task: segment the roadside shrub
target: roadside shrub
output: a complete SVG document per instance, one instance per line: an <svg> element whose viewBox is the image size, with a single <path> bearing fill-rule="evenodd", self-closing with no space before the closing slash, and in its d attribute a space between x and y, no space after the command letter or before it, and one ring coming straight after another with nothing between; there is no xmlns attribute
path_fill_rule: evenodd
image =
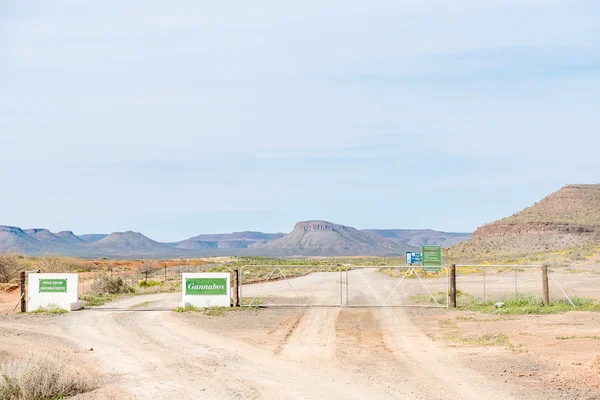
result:
<svg viewBox="0 0 600 400"><path fill-rule="evenodd" d="M163 285L163 282L157 281L142 281L137 285L142 288L148 287L159 286Z"/></svg>
<svg viewBox="0 0 600 400"><path fill-rule="evenodd" d="M95 294L116 294L133 293L134 289L125 284L121 277L113 277L106 275L99 275L94 281L91 286L90 291Z"/></svg>
<svg viewBox="0 0 600 400"><path fill-rule="evenodd" d="M22 262L22 257L17 255L11 254L0 254L0 283L7 283L17 276L24 266Z"/></svg>
<svg viewBox="0 0 600 400"><path fill-rule="evenodd" d="M114 295L103 293L98 294L86 294L80 297L80 299L86 302L86 307L93 307L100 306L113 301L119 297L118 295Z"/></svg>
<svg viewBox="0 0 600 400"><path fill-rule="evenodd" d="M92 390L95 386L93 382L83 379L72 372L60 361L55 361L48 357L40 357L30 354L25 360L7 363L0 365L0 400L43 400L58 399L86 392Z"/></svg>

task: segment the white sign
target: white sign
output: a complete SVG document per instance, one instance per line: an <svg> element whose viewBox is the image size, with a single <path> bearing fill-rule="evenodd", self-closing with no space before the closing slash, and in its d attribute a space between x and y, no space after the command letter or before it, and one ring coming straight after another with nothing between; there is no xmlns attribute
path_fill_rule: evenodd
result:
<svg viewBox="0 0 600 400"><path fill-rule="evenodd" d="M192 306L201 308L212 307L231 307L231 302L230 297L231 293L230 282L230 273L184 273L182 276L182 300L181 307L185 307Z"/></svg>
<svg viewBox="0 0 600 400"><path fill-rule="evenodd" d="M82 309L84 304L78 300L78 292L79 276L75 273L68 274L60 273L28 273L27 300L27 312L38 310L40 308L51 308L56 307L71 311Z"/></svg>

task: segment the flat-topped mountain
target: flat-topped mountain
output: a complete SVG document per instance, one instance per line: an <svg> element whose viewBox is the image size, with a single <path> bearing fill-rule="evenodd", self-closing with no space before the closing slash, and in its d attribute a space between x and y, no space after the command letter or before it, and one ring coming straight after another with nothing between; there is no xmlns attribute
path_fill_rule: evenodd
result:
<svg viewBox="0 0 600 400"><path fill-rule="evenodd" d="M324 221L304 221L296 224L292 232L280 238L263 245L256 246L251 250L259 254L283 254L289 256L372 255L400 255L408 251L416 250L417 248L383 238L370 232L361 231L351 227Z"/></svg>
<svg viewBox="0 0 600 400"><path fill-rule="evenodd" d="M40 228L36 229L28 229L24 231L26 233L30 236L36 239L43 241L60 241L61 239L55 234L46 229Z"/></svg>
<svg viewBox="0 0 600 400"><path fill-rule="evenodd" d="M452 254L469 256L477 254L482 255L505 255L528 254L547 251L567 249L579 246L600 243L600 185L568 185L556 192L551 194L537 203L509 217L502 219L479 228L474 233L472 239L459 245L452 249Z"/></svg>
<svg viewBox="0 0 600 400"><path fill-rule="evenodd" d="M0 225L0 250L4 252L11 252L23 254L31 254L39 249L44 248L44 243L34 238L18 227Z"/></svg>
<svg viewBox="0 0 600 400"><path fill-rule="evenodd" d="M85 242L81 237L77 236L71 231L61 231L57 233L56 232L55 236L66 242L78 244L81 244Z"/></svg>

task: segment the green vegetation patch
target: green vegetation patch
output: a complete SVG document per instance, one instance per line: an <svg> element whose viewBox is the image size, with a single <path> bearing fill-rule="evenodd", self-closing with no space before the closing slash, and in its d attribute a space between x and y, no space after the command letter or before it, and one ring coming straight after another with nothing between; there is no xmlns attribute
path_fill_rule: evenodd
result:
<svg viewBox="0 0 600 400"><path fill-rule="evenodd" d="M41 307L36 310L30 312L30 314L64 314L69 312L69 311L56 305L50 305L46 307Z"/></svg>
<svg viewBox="0 0 600 400"><path fill-rule="evenodd" d="M553 302L546 306L543 305L541 300L536 296L524 295L516 298L504 301L505 306L496 309L495 302L491 302L475 304L471 304L463 306L458 305L460 309L483 312L494 314L512 314L519 315L534 314L539 315L561 313L572 311L591 311L600 312L600 303L591 299L581 298L573 298L572 300L576 307L575 308L566 300L562 300Z"/></svg>
<svg viewBox="0 0 600 400"><path fill-rule="evenodd" d="M592 335L588 335L584 336L560 336L556 337L556 339L561 340L580 339L587 339L600 340L600 336Z"/></svg>
<svg viewBox="0 0 600 400"><path fill-rule="evenodd" d="M158 281L154 281L150 280L152 281L142 281L138 283L138 286L141 288L158 286L162 286L163 284L163 282Z"/></svg>
<svg viewBox="0 0 600 400"><path fill-rule="evenodd" d="M471 337L461 337L457 338L457 341L462 344L473 346L506 346L510 345L508 336L504 335L485 334L481 336Z"/></svg>
<svg viewBox="0 0 600 400"><path fill-rule="evenodd" d="M210 307L206 308L191 306L184 307L178 307L173 311L181 313L188 312L198 312L208 316L222 316L229 312L236 312L250 310L255 310L261 307Z"/></svg>
<svg viewBox="0 0 600 400"><path fill-rule="evenodd" d="M86 302L86 306L94 307L96 306L100 306L118 299L124 295L121 294L98 293L100 294L88 294L80 296L80 299Z"/></svg>
<svg viewBox="0 0 600 400"><path fill-rule="evenodd" d="M504 315L520 315L533 314L537 315L561 313L572 311L587 311L600 312L600 302L592 299L575 297L571 299L575 307L566 300L562 300L550 303L548 306L544 306L540 297L532 294L524 294L504 300L498 300L483 302L475 296L461 291L457 291L457 309L459 310L483 312L491 314ZM428 295L415 295L408 298L417 304L434 304L432 297ZM446 292L438 292L433 294L439 304L445 304L446 300ZM501 307L495 307L499 301L505 304Z"/></svg>

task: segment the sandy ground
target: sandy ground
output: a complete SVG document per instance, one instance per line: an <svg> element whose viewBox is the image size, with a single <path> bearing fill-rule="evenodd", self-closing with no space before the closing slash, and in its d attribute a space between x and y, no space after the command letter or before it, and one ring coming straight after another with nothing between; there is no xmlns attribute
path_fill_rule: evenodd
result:
<svg viewBox="0 0 600 400"><path fill-rule="evenodd" d="M501 318L475 313L437 309L345 307L238 309L219 316L208 316L201 313L176 313L169 311L178 305L180 294L160 294L125 298L102 307L56 316L30 315L0 315L0 361L32 351L58 355L82 373L99 378L100 388L80 398L104 399L387 399L600 399L600 340L594 338L600 333L600 314L585 312L573 312L559 315ZM397 286L398 279L364 269L350 276L351 302L402 302L412 294L410 286ZM287 291L280 289L281 281L270 284L259 296L275 293L283 299L314 302L339 302L339 279L314 275L294 279ZM260 289L259 284L246 287L246 294L256 294ZM323 290L314 291L316 282ZM496 343L491 338L505 338Z"/></svg>

